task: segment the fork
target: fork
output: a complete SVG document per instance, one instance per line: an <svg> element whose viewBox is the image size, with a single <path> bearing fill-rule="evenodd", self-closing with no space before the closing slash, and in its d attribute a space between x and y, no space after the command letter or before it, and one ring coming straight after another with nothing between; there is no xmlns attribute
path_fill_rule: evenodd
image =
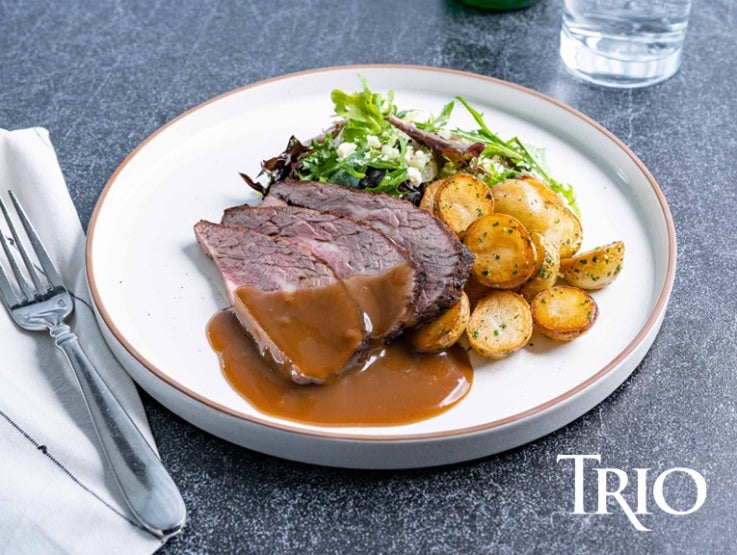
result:
<svg viewBox="0 0 737 555"><path fill-rule="evenodd" d="M140 526L161 538L166 538L179 532L185 524L186 510L183 499L172 479L151 447L99 375L83 351L76 336L65 321L74 309L73 298L64 285L53 263L14 194L9 190L10 198L32 249L30 255L19 236L4 202L0 199L0 207L10 234L8 239L0 232L0 243L7 259L8 273L0 266L0 296L17 324L27 330L48 330L72 367L83 394L83 398L104 454L133 518ZM7 240L11 240L18 254L13 254ZM31 258L34 254L40 269ZM11 283L11 271L15 284Z"/></svg>

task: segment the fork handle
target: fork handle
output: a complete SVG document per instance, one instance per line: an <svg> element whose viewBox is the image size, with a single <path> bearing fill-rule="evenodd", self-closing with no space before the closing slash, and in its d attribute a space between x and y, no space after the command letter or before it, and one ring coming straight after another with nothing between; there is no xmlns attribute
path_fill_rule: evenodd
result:
<svg viewBox="0 0 737 555"><path fill-rule="evenodd" d="M95 369L81 347L77 337L66 324L61 324L50 331L57 346L62 350L73 369L83 393L83 397L104 453L112 469L119 487L130 510L140 525L161 538L170 536L180 531L186 521L186 509L179 491L156 454Z"/></svg>

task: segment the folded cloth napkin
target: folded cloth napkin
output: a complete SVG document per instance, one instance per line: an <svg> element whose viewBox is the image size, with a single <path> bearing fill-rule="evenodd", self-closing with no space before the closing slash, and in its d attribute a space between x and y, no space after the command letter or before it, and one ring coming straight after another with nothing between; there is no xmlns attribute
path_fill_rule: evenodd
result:
<svg viewBox="0 0 737 555"><path fill-rule="evenodd" d="M0 554L125 554L154 553L163 542L137 526L130 518L110 472L106 466L72 371L48 334L20 330L0 306ZM135 386L107 348L97 326L87 290L84 260L85 235L67 189L48 132L40 127L15 131L0 130L0 196L8 203L7 190L11 189L20 201L76 300L75 316L69 321L89 357L113 392L152 445L153 439ZM3 223L0 230L7 233Z"/></svg>

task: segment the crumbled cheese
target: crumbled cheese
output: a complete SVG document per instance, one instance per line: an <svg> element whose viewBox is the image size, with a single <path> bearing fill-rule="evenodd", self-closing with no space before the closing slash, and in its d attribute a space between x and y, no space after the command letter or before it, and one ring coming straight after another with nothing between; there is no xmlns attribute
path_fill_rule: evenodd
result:
<svg viewBox="0 0 737 555"><path fill-rule="evenodd" d="M404 155L404 161L409 165L414 155L414 149L411 144L407 144Z"/></svg>
<svg viewBox="0 0 737 555"><path fill-rule="evenodd" d="M422 182L422 178L421 173L418 168L412 167L407 167L407 178L411 185L418 185Z"/></svg>
<svg viewBox="0 0 737 555"><path fill-rule="evenodd" d="M366 140L367 146L378 149L382 147L380 140L377 136L373 135L367 135Z"/></svg>
<svg viewBox="0 0 737 555"><path fill-rule="evenodd" d="M409 166L419 170L423 170L430 160L430 155L422 149L415 150L412 145L407 145L404 158L405 163Z"/></svg>
<svg viewBox="0 0 737 555"><path fill-rule="evenodd" d="M485 157L479 157L478 162L479 167L483 169L492 174L499 173L503 172L506 168L498 162L496 157L491 158Z"/></svg>
<svg viewBox="0 0 737 555"><path fill-rule="evenodd" d="M430 160L430 155L422 150L414 151L413 156L407 162L409 166L422 170L427 164Z"/></svg>
<svg viewBox="0 0 737 555"><path fill-rule="evenodd" d="M485 157L483 157L478 159L478 166L486 171L495 170L492 159Z"/></svg>
<svg viewBox="0 0 737 555"><path fill-rule="evenodd" d="M345 142L340 144L337 148L337 156L338 160L343 160L355 152L357 147L356 144L349 142Z"/></svg>
<svg viewBox="0 0 737 555"><path fill-rule="evenodd" d="M384 145L381 149L382 155L386 157L386 159L390 160L394 160L400 157L400 151L396 148L389 145Z"/></svg>

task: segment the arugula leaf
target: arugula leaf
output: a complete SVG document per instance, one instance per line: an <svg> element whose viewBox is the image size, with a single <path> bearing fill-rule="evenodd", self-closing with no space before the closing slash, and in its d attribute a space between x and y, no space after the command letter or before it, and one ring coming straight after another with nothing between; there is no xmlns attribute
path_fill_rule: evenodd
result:
<svg viewBox="0 0 737 555"><path fill-rule="evenodd" d="M497 135L488 128L483 119L483 114L474 109L464 98L457 96L456 98L460 101L478 124L480 129L474 132L467 132L456 129L453 133L465 135L469 138L474 137L479 141L487 144L487 154L503 156L512 160L518 160L522 157L512 148Z"/></svg>
<svg viewBox="0 0 737 555"><path fill-rule="evenodd" d="M424 122L415 122L416 127L424 131L435 133L442 131L449 120L450 117L455 104L452 101L443 106L439 115L435 117L430 116L428 120ZM398 113L398 116L403 118L407 111Z"/></svg>
<svg viewBox="0 0 737 555"><path fill-rule="evenodd" d="M345 125L344 132L346 140L352 141L356 138L363 137L370 134L375 135L380 135L391 126L386 120L386 115L396 112L396 108L393 104L393 90L388 92L386 98L379 94L371 91L363 77L359 76L363 86L362 91L351 94L346 93L338 89L332 90L331 99L334 105L335 115L345 119Z"/></svg>
<svg viewBox="0 0 737 555"><path fill-rule="evenodd" d="M580 217L580 211L577 205L574 191L571 185L558 182L549 175L545 158L547 150L540 148L526 145L517 137L505 141L490 130L484 121L483 114L474 109L463 97L455 97L461 102L479 126L478 131L467 131L456 129L452 133L467 140L483 142L487 146L480 157L500 157L502 164L509 166L508 171L496 174L499 179L492 181L492 184L508 177L514 177L523 173L531 173L542 180L567 203L570 208Z"/></svg>

